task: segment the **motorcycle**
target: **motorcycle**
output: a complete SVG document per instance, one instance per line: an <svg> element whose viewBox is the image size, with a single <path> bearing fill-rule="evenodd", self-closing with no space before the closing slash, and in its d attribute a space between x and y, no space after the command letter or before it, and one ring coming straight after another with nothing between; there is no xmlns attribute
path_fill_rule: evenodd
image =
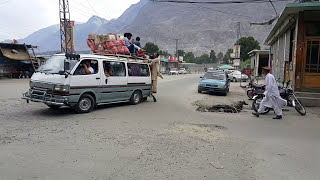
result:
<svg viewBox="0 0 320 180"><path fill-rule="evenodd" d="M264 90L264 85L259 84L254 82L254 79L252 79L249 83L249 88L247 90L247 95L249 98L249 100L252 100L255 95L260 93L262 92L263 94Z"/></svg>
<svg viewBox="0 0 320 180"><path fill-rule="evenodd" d="M305 108L297 98L292 89L290 88L289 87L290 83L290 79L286 84L286 87L284 87L284 81L282 88L281 87L279 91L281 98L287 100L287 106L295 108L297 112L303 116L306 115L306 110ZM253 97L253 101L252 106L254 111L257 112L259 108L261 102L264 96L264 94L260 92L261 93L259 93ZM264 112L260 113L262 114L266 114L272 109L270 108L266 108Z"/></svg>

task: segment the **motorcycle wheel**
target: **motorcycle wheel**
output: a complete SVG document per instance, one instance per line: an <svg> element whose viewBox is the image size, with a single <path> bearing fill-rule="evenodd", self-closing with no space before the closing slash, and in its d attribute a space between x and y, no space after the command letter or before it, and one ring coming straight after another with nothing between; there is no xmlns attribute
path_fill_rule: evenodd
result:
<svg viewBox="0 0 320 180"><path fill-rule="evenodd" d="M247 91L247 95L249 98L249 100L252 100L253 98L253 90L252 89L248 89Z"/></svg>
<svg viewBox="0 0 320 180"><path fill-rule="evenodd" d="M299 114L303 116L306 115L306 109L305 108L301 103L295 96L294 98L295 106L294 106L296 110Z"/></svg>
<svg viewBox="0 0 320 180"><path fill-rule="evenodd" d="M259 97L255 99L254 100L252 104L252 107L255 112L258 112L259 107L261 102L263 98L261 97ZM265 114L269 113L270 109L271 108L266 108L264 112L260 113L261 114Z"/></svg>

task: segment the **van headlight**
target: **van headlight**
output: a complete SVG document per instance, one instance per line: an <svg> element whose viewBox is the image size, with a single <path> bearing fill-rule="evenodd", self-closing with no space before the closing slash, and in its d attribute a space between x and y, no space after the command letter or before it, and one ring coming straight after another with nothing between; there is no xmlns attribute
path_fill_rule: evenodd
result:
<svg viewBox="0 0 320 180"><path fill-rule="evenodd" d="M61 94L69 94L70 87L68 86L70 85L55 85L53 91L54 93Z"/></svg>
<svg viewBox="0 0 320 180"><path fill-rule="evenodd" d="M218 88L226 88L226 85L218 85Z"/></svg>

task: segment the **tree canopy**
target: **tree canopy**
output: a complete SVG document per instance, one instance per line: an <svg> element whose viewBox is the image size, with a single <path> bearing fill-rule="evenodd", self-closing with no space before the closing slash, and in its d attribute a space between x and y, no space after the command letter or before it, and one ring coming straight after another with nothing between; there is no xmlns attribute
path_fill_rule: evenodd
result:
<svg viewBox="0 0 320 180"><path fill-rule="evenodd" d="M223 53L221 52L220 51L217 55L217 60L218 62L222 62L223 60Z"/></svg>
<svg viewBox="0 0 320 180"><path fill-rule="evenodd" d="M148 55L152 55L157 52L159 51L159 47L153 43L151 42L147 42L144 47L143 49L145 49Z"/></svg>
<svg viewBox="0 0 320 180"><path fill-rule="evenodd" d="M243 61L248 59L249 57L248 53L253 50L256 49L260 49L259 42L256 40L251 36L247 37L243 37L238 40L238 42L241 48L240 53L240 59Z"/></svg>
<svg viewBox="0 0 320 180"><path fill-rule="evenodd" d="M217 59L216 54L214 50L211 50L210 53L210 58L212 62L213 63L217 63Z"/></svg>

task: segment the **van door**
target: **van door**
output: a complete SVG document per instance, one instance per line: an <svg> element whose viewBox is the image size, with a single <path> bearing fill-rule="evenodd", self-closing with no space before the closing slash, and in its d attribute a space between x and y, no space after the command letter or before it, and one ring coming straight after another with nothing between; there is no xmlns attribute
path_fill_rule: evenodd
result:
<svg viewBox="0 0 320 180"><path fill-rule="evenodd" d="M124 101L129 99L127 93L127 73L126 66L124 62L113 61L109 61L105 60L107 61L103 61L103 68L104 72L102 76L102 83L100 91L102 102L115 102Z"/></svg>
<svg viewBox="0 0 320 180"><path fill-rule="evenodd" d="M133 91L138 89L142 91L143 98L149 95L151 88L151 75L150 71L149 66L148 64L136 63L127 63L128 69L128 92L129 98L133 92Z"/></svg>
<svg viewBox="0 0 320 180"><path fill-rule="evenodd" d="M100 69L101 65L99 65L98 61L93 59L83 59L76 68L74 72L73 71L71 76L70 74L70 94L75 95L79 95L83 93L83 92L87 92L89 91L94 93L96 97L96 102L99 103L98 89L99 89L101 81ZM86 68L90 71L90 73L86 72L85 69L84 64L87 64L88 61L90 67Z"/></svg>

